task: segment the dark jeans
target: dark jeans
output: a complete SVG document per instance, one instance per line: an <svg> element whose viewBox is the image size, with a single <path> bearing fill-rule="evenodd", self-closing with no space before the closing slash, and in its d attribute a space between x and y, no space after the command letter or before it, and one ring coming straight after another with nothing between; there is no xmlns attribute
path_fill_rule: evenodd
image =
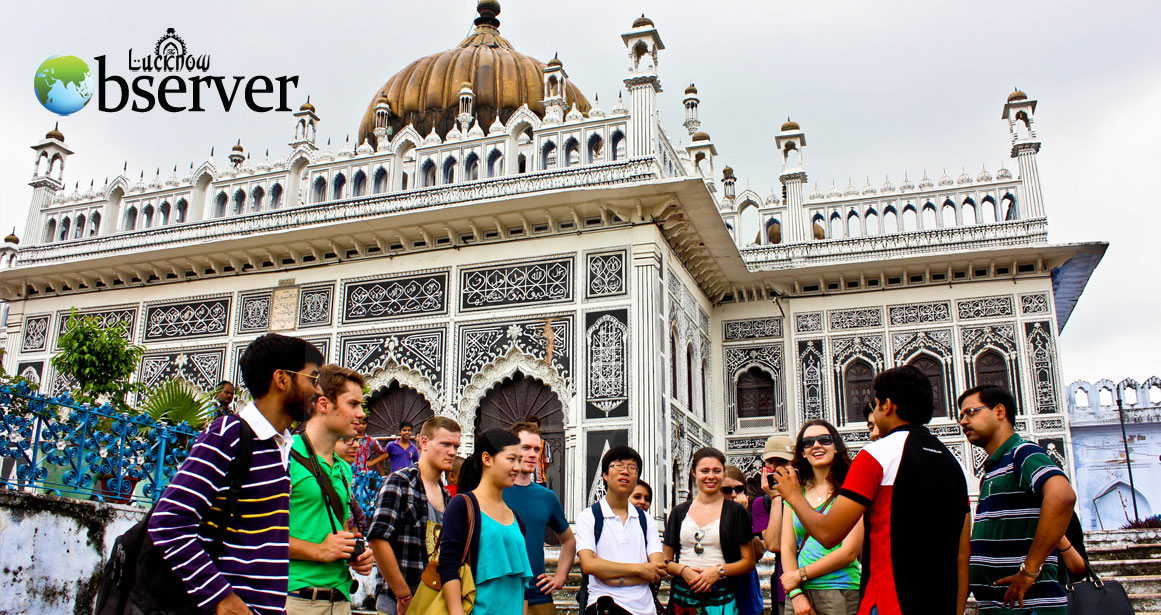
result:
<svg viewBox="0 0 1161 615"><path fill-rule="evenodd" d="M593 604L588 606L585 610L585 615L634 615L616 604L611 596L602 596Z"/></svg>

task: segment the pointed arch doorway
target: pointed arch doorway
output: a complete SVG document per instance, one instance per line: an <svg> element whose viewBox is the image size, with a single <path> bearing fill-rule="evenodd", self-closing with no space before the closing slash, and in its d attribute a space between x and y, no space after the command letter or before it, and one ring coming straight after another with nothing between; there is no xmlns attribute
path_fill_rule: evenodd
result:
<svg viewBox="0 0 1161 615"><path fill-rule="evenodd" d="M562 403L558 396L543 382L517 371L512 376L502 381L489 390L480 403L475 420L475 432L477 436L483 432L492 429L508 430L513 424L523 421L528 417L537 417L540 421L543 439L548 458L548 466L546 472L546 486L554 491L563 504L565 500L564 473L564 416Z"/></svg>
<svg viewBox="0 0 1161 615"><path fill-rule="evenodd" d="M397 435L399 423L409 421L414 427L413 431L417 435L422 423L435 415L428 400L415 389L396 381L373 392L367 406L367 435L379 438Z"/></svg>

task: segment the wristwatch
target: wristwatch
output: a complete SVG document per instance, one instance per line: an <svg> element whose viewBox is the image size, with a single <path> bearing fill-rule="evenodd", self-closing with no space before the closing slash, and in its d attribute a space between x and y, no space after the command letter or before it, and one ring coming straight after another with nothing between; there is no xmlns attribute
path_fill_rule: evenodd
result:
<svg viewBox="0 0 1161 615"><path fill-rule="evenodd" d="M801 581L804 582L808 581L809 579L806 567L803 567L799 569L800 577Z"/></svg>
<svg viewBox="0 0 1161 615"><path fill-rule="evenodd" d="M618 587L623 589L624 585L624 577L622 577L624 576L618 577Z"/></svg>
<svg viewBox="0 0 1161 615"><path fill-rule="evenodd" d="M726 569L724 564L719 564L717 568L717 572L718 572L720 577L725 577L726 575Z"/></svg>

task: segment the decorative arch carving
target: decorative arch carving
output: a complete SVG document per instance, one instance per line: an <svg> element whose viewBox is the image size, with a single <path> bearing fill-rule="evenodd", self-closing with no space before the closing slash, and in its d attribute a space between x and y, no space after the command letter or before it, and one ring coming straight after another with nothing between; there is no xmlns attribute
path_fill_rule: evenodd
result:
<svg viewBox="0 0 1161 615"><path fill-rule="evenodd" d="M393 360L389 360L385 365L366 380L366 387L372 391L387 387L396 382L403 386L413 389L427 401L436 415L454 417L454 413L448 412L443 403L440 393L429 379L417 370L401 365Z"/></svg>
<svg viewBox="0 0 1161 615"><path fill-rule="evenodd" d="M463 425L474 425L476 411L482 399L493 387L514 375L517 371L542 382L552 390L562 402L565 420L565 429L577 422L570 402L572 395L569 385L552 367L511 345L506 353L487 363L474 375L464 387L457 405L459 422Z"/></svg>

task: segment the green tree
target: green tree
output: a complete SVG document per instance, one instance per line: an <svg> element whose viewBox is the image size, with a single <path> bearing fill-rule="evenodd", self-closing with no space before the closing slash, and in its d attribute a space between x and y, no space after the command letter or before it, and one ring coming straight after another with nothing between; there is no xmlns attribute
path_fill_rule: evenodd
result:
<svg viewBox="0 0 1161 615"><path fill-rule="evenodd" d="M139 389L129 381L138 366L145 348L131 343L123 324L104 329L95 317L81 317L74 308L65 324L66 333L58 340L58 353L52 358L51 363L58 373L70 375L77 381L77 389L74 394L78 401L94 403L102 396L107 396L109 401L123 411L131 410L125 403L125 395Z"/></svg>

